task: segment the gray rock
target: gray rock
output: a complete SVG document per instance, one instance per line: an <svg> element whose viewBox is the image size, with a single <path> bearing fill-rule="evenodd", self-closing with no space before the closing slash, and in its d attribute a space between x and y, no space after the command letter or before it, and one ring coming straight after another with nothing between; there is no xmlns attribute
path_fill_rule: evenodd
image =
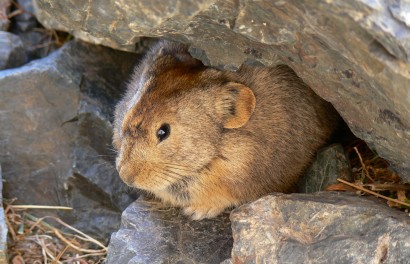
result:
<svg viewBox="0 0 410 264"><path fill-rule="evenodd" d="M6 222L6 216L4 211L3 206L1 206L0 209L0 263L7 263L7 236L8 228ZM0 205L1 205L3 205L2 192L3 183L2 178L2 174L1 163L0 166Z"/></svg>
<svg viewBox="0 0 410 264"><path fill-rule="evenodd" d="M230 256L233 243L229 218L227 212L214 219L208 219L200 221L193 221L188 219L180 213L179 209L173 208L167 208L157 202L147 201L140 198L123 211L121 228L112 235L108 250L107 264L126 263L153 263L205 263L209 264L214 263L219 263Z"/></svg>
<svg viewBox="0 0 410 264"><path fill-rule="evenodd" d="M8 29L10 22L8 19L7 15L9 11L10 7L10 1L8 0L0 0L0 31L5 31Z"/></svg>
<svg viewBox="0 0 410 264"><path fill-rule="evenodd" d="M388 207L387 205L348 193L340 193L322 192L324 193L306 194L276 195L264 197L252 203L240 207L231 213L231 217L234 242L231 259L232 263L359 263L409 263L410 255L410 219L406 213Z"/></svg>
<svg viewBox="0 0 410 264"><path fill-rule="evenodd" d="M400 170L400 177L410 183L410 106L408 99L410 56L410 30L408 14L409 6L407 1L373 0L337 0L243 1L225 0L191 1L187 0L161 1L123 1L86 2L78 0L36 0L36 11L41 22L48 27L70 31L78 38L124 50L133 50L139 36L163 37L191 44L191 54L210 65L235 71L243 62L268 66L284 63L289 65L321 96L332 103L345 120L356 136L363 139L380 155L390 161Z"/></svg>
<svg viewBox="0 0 410 264"><path fill-rule="evenodd" d="M8 69L17 67L22 65L27 61L26 56L23 44L20 38L17 36L8 32L0 31L0 70Z"/></svg>
<svg viewBox="0 0 410 264"><path fill-rule="evenodd" d="M61 49L46 58L32 62L18 69L0 71L0 158L3 168L5 182L4 195L9 198L17 197L20 204L58 205L74 207L74 211L57 213L70 224L100 239L106 239L119 226L121 211L135 199L115 172L113 161L115 154L109 150L111 146L111 114L114 106L120 95L122 87L138 57L137 55L116 51L106 48L75 41L67 44ZM48 211L43 214L53 213Z"/></svg>
<svg viewBox="0 0 410 264"><path fill-rule="evenodd" d="M351 170L349 161L345 154L343 147L339 144L333 144L320 151L317 155L315 160L307 171L299 180L297 185L300 192L307 193L311 193L325 190L327 186L338 183L337 178L340 178L349 181L351 180Z"/></svg>

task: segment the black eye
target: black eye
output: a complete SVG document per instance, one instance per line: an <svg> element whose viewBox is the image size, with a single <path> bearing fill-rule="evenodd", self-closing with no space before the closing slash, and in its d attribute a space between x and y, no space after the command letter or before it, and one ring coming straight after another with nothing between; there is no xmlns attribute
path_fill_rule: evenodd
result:
<svg viewBox="0 0 410 264"><path fill-rule="evenodd" d="M169 136L170 132L170 128L169 124L164 124L158 129L157 134L157 136L160 142L164 140Z"/></svg>

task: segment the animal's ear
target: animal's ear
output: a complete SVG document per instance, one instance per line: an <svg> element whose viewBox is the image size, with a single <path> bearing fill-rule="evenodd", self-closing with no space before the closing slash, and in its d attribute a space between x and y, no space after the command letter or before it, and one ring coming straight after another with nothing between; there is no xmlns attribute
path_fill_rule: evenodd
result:
<svg viewBox="0 0 410 264"><path fill-rule="evenodd" d="M256 100L254 94L251 89L241 84L231 82L221 87L216 99L216 113L222 121L224 128L232 129L241 127L247 123L254 111L256 103Z"/></svg>

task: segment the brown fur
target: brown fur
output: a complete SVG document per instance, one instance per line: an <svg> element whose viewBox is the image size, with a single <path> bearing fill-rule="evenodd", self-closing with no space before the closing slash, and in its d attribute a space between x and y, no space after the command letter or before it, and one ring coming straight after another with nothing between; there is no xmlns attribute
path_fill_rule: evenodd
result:
<svg viewBox="0 0 410 264"><path fill-rule="evenodd" d="M192 58L183 45L167 42L162 42L150 51L142 63L137 67L126 94L116 107L113 143L118 150L117 168L121 177L127 184L145 190L174 205L183 207L185 213L195 219L214 217L228 207L252 200L270 192L288 192L309 164L317 151L329 138L336 126L338 117L332 106L320 98L286 65L273 68L258 68L244 65L238 72L226 72L206 67L199 61ZM157 137L157 131L165 123L170 125L170 136L161 143Z"/></svg>

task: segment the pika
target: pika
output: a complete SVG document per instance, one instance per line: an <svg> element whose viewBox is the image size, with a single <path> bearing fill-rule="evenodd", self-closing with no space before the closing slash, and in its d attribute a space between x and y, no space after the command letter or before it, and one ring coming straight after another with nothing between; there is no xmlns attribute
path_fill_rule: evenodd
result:
<svg viewBox="0 0 410 264"><path fill-rule="evenodd" d="M221 71L204 65L189 54L186 45L163 41L150 50L134 72L124 96L116 106L114 122L113 145L118 151L116 166L122 180L129 185L146 191L175 206L182 207L185 214L196 220L215 217L227 208L251 201L271 192L289 192L299 177L310 164L318 149L324 145L338 125L338 115L332 106L318 96L287 66L282 65L272 68L243 65L238 72Z"/></svg>

